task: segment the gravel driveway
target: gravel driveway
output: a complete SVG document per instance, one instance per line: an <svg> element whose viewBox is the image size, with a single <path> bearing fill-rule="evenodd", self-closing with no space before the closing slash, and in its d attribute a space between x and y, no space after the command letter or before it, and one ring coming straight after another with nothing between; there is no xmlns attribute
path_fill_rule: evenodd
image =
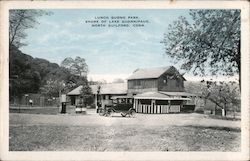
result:
<svg viewBox="0 0 250 161"><path fill-rule="evenodd" d="M125 118L116 113L113 117L108 117L100 116L92 110L87 115L71 114L58 114L54 115L44 114L36 114L10 113L9 139L10 151L240 151L240 121L234 121L214 119L202 114L136 114L134 118L127 117Z"/></svg>
<svg viewBox="0 0 250 161"><path fill-rule="evenodd" d="M87 115L75 114L64 114L50 115L28 114L22 114L10 113L10 124L35 125L52 125L75 126L85 126L83 125L91 126L113 126L127 125L150 126L191 126L214 127L221 127L236 128L240 128L241 121L234 121L218 119L213 119L203 114L192 113L188 114L136 114L134 118L128 117L121 117L121 114L116 113L111 117L106 117L97 115L94 110L90 110Z"/></svg>

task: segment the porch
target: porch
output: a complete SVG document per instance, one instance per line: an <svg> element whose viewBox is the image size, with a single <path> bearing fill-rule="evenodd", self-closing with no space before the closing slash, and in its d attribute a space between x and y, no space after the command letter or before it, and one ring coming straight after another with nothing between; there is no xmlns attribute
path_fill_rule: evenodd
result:
<svg viewBox="0 0 250 161"><path fill-rule="evenodd" d="M157 92L147 92L145 93L139 94L135 96L134 97L134 102L133 107L136 111L138 113L157 114L177 113L181 112L181 109L185 101L188 101L192 99L188 98L184 98L179 96L169 96L165 94Z"/></svg>

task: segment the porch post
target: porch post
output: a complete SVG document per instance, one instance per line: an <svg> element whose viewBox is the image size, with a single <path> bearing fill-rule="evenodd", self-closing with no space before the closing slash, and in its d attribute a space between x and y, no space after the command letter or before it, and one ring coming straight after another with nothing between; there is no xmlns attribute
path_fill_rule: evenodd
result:
<svg viewBox="0 0 250 161"><path fill-rule="evenodd" d="M154 113L154 109L155 99L154 101L152 98L151 103L150 113Z"/></svg>
<svg viewBox="0 0 250 161"><path fill-rule="evenodd" d="M140 100L138 98L137 102L138 101L139 110L142 114L142 109Z"/></svg>
<svg viewBox="0 0 250 161"><path fill-rule="evenodd" d="M168 104L167 113L169 113L171 106L171 102L172 101L168 100Z"/></svg>
<svg viewBox="0 0 250 161"><path fill-rule="evenodd" d="M137 113L138 111L138 105L137 104L138 100L136 99L134 99L134 105L133 103L134 108L136 111Z"/></svg>
<svg viewBox="0 0 250 161"><path fill-rule="evenodd" d="M94 94L95 102L94 100L95 104L95 108L97 109L98 108L97 105L97 94Z"/></svg>

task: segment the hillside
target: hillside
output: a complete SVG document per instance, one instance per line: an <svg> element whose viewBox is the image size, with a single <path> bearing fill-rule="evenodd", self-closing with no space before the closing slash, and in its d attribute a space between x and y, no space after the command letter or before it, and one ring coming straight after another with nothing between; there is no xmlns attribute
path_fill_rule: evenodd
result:
<svg viewBox="0 0 250 161"><path fill-rule="evenodd" d="M65 84L73 82L72 88L77 85L77 82L84 79L71 74L68 70L62 67L55 63L52 63L47 60L38 58L34 58L31 56L24 53L15 47L11 46L9 52L9 75L10 81L9 87L10 95L10 99L14 97L19 97L27 93L41 93L41 88L47 85L49 80L55 82L54 84L58 84L58 82L62 82ZM53 93L56 94L58 93Z"/></svg>

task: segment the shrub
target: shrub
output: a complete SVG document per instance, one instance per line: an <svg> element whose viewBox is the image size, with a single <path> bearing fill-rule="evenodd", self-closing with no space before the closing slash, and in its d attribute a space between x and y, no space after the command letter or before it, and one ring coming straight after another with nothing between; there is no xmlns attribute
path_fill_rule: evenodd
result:
<svg viewBox="0 0 250 161"><path fill-rule="evenodd" d="M198 107L194 110L196 113L200 113L204 114L204 109L200 107Z"/></svg>

